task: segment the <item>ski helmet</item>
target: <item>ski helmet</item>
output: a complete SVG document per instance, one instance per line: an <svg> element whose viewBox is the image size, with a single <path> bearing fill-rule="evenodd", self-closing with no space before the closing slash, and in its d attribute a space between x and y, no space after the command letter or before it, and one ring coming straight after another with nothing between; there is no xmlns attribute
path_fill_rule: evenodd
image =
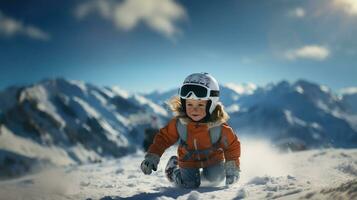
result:
<svg viewBox="0 0 357 200"><path fill-rule="evenodd" d="M182 85L179 90L179 95L181 99L182 104L184 104L184 100L189 99L204 100L208 100L207 105L206 111L207 114L211 114L214 110L216 107L219 100L219 87L218 83L214 77L207 73L201 72L203 73L194 73L185 78L185 79Z"/></svg>

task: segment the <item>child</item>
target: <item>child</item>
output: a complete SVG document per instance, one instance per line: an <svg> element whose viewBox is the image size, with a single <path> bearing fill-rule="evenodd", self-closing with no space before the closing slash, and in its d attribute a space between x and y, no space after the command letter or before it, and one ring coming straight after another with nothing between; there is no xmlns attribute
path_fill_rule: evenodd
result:
<svg viewBox="0 0 357 200"><path fill-rule="evenodd" d="M178 186L186 188L195 188L199 187L201 181L200 168L202 168L202 176L209 181L219 183L226 177L226 185L235 183L239 178L239 172L240 142L230 126L226 122L229 118L219 101L219 87L217 81L210 75L206 73L195 73L188 76L184 81L179 91L179 97L174 97L171 101L171 108L176 115L169 123L157 133L152 144L149 148L144 160L141 164L141 170L146 174L151 174L152 170L156 171L161 156L168 147L179 141L178 156L172 156L169 160L165 169L166 176L170 182L174 182Z"/></svg>

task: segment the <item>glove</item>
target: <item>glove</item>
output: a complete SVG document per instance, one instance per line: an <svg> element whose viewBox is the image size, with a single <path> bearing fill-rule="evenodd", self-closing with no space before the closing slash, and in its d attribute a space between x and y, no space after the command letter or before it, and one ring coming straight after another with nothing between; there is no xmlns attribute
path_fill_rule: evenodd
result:
<svg viewBox="0 0 357 200"><path fill-rule="evenodd" d="M145 155L145 159L144 160L141 164L141 170L142 170L144 174L148 175L152 173L152 170L156 171L160 158L158 155L151 153L149 153Z"/></svg>
<svg viewBox="0 0 357 200"><path fill-rule="evenodd" d="M232 161L226 161L225 163L226 181L226 185L229 185L234 183L238 181L240 177L240 170L238 166L236 164L235 160L230 160Z"/></svg>

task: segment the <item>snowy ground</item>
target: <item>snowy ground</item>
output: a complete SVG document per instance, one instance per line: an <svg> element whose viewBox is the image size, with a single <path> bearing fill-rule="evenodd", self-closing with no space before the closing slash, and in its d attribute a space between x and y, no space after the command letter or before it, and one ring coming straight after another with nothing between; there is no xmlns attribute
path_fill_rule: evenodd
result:
<svg viewBox="0 0 357 200"><path fill-rule="evenodd" d="M263 142L251 142L242 140L241 178L238 183L228 188L224 186L223 182L217 186L211 186L207 182L203 182L200 188L193 190L176 188L166 180L163 170L169 157L175 153L175 149L171 148L163 155L158 171L150 175L142 174L139 167L144 155L142 151L117 160L110 160L102 163L53 169L48 170L17 179L0 181L0 199L103 199L107 200L116 199L157 199L161 200L174 199L188 200L205 199L220 199L224 200L235 199L351 199L357 199L357 149L346 150L342 149L336 149L314 150L302 152L281 154L275 151Z"/></svg>

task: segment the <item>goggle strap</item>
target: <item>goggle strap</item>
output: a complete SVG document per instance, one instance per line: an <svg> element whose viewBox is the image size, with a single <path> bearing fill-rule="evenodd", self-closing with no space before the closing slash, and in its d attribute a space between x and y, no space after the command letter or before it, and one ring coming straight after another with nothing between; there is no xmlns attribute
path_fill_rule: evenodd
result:
<svg viewBox="0 0 357 200"><path fill-rule="evenodd" d="M210 92L210 96L213 97L218 97L220 92L217 90L211 90Z"/></svg>

